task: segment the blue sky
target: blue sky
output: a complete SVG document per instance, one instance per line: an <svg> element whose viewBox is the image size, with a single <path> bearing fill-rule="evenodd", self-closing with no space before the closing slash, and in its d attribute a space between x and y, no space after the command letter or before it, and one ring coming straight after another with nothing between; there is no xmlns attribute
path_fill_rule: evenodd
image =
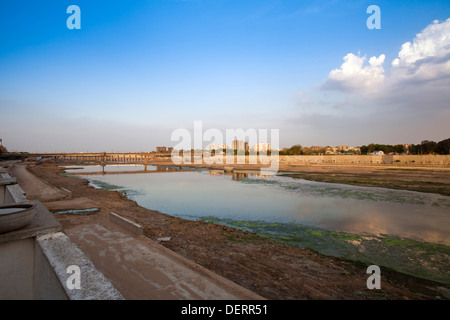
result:
<svg viewBox="0 0 450 320"><path fill-rule="evenodd" d="M8 149L18 151L66 152L73 151L149 151L160 145L175 145L170 140L171 132L180 127L191 128L196 120L202 120L204 128L263 128L280 130L280 146L303 145L359 145L371 143L418 143L426 139L438 141L449 137L448 78L449 45L445 36L450 10L450 1L330 1L270 0L167 0L142 1L1 1L0 9L0 137ZM81 8L81 30L68 30L66 8L73 3ZM381 8L381 30L368 30L366 8L373 3ZM393 70L391 63L402 51L404 73ZM365 70L371 57L385 56L381 70L379 64ZM414 52L401 50L403 43L416 41ZM418 67L420 62L421 73L410 77L413 64ZM440 29L423 31L433 23ZM434 71L438 60L441 65L439 74ZM349 63L344 67L344 59L349 53ZM371 81L379 74L382 82ZM374 93L375 86L383 88Z"/></svg>

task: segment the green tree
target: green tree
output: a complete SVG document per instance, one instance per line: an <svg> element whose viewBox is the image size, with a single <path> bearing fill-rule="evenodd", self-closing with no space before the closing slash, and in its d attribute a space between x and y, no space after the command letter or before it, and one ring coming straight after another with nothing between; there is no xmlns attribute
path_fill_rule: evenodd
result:
<svg viewBox="0 0 450 320"><path fill-rule="evenodd" d="M303 154L303 150L301 149L303 149L301 145L295 145L291 147L288 152L289 152L290 155L301 155Z"/></svg>
<svg viewBox="0 0 450 320"><path fill-rule="evenodd" d="M437 143L433 141L425 140L421 142L420 149L420 153L423 154L429 154L434 153L437 146Z"/></svg>
<svg viewBox="0 0 450 320"><path fill-rule="evenodd" d="M399 144L394 146L393 147L393 152L400 154L402 154L406 152L406 149L404 145Z"/></svg>
<svg viewBox="0 0 450 320"><path fill-rule="evenodd" d="M365 145L364 145L360 147L361 153L363 155L367 155L368 153L369 147Z"/></svg>
<svg viewBox="0 0 450 320"><path fill-rule="evenodd" d="M1 147L0 145L0 154L5 153L7 153L8 152L6 148L2 145Z"/></svg>
<svg viewBox="0 0 450 320"><path fill-rule="evenodd" d="M435 149L435 152L442 155L450 154L450 138L449 138L438 142Z"/></svg>
<svg viewBox="0 0 450 320"><path fill-rule="evenodd" d="M419 152L419 145L412 144L410 145L408 150L410 154L417 155Z"/></svg>

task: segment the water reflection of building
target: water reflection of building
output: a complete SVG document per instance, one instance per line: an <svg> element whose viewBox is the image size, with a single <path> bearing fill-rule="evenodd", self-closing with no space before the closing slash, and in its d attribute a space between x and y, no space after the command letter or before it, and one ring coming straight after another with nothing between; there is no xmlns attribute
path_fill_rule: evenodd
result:
<svg viewBox="0 0 450 320"><path fill-rule="evenodd" d="M240 172L232 171L234 172L229 172L222 170L209 170L209 175L216 176L222 176L226 175L227 176L231 175L233 180L241 180L247 178L248 178L248 172Z"/></svg>
<svg viewBox="0 0 450 320"><path fill-rule="evenodd" d="M248 178L248 173L246 172L233 172L232 175L232 179L235 180L242 180Z"/></svg>
<svg viewBox="0 0 450 320"><path fill-rule="evenodd" d="M209 175L216 176L231 175L233 180L240 180L248 178L249 176L259 178L263 178L272 177L273 175L269 173L262 173L259 171L229 171L229 172L222 170L210 169L209 171Z"/></svg>
<svg viewBox="0 0 450 320"><path fill-rule="evenodd" d="M210 170L209 173L209 175L216 176L220 176L224 175L224 171L222 170Z"/></svg>
<svg viewBox="0 0 450 320"><path fill-rule="evenodd" d="M170 172L183 171L183 168L179 167L165 166L156 166L155 172Z"/></svg>
<svg viewBox="0 0 450 320"><path fill-rule="evenodd" d="M254 172L250 174L251 176L259 178L264 178L271 177L274 175L269 173L267 174L268 173L264 174L263 174L259 172Z"/></svg>

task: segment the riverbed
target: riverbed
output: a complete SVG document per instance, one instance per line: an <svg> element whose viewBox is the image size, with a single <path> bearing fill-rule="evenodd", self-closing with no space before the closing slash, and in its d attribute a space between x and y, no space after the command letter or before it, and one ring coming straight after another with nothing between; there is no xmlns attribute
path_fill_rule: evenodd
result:
<svg viewBox="0 0 450 320"><path fill-rule="evenodd" d="M139 166L96 166L67 168L66 172L88 179L93 187L120 191L141 206L186 219L208 221L250 231L297 246L310 248L322 253L385 266L410 274L449 283L450 231L449 211L450 205L449 197L434 194L379 188L372 188L317 182L291 178L282 175L262 176L255 172L242 171L228 174L218 170L180 170L175 167Z"/></svg>

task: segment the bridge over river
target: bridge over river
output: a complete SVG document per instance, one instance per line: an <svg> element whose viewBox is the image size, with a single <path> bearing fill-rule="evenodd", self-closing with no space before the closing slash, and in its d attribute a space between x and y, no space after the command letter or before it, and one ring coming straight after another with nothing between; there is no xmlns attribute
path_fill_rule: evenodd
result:
<svg viewBox="0 0 450 320"><path fill-rule="evenodd" d="M86 162L104 164L148 164L155 160L169 160L172 154L168 153L152 153L148 152L136 153L108 153L105 152L101 153L51 153L35 154L35 156L39 156L45 158L52 158L58 161L65 161Z"/></svg>

